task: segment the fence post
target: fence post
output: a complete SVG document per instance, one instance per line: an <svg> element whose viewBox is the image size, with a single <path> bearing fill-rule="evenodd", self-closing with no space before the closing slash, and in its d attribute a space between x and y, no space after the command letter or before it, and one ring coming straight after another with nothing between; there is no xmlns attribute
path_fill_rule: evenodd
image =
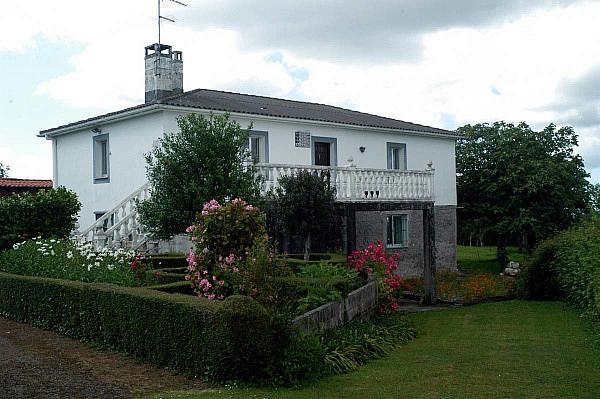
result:
<svg viewBox="0 0 600 399"><path fill-rule="evenodd" d="M423 228L424 268L423 272L424 288L424 294L422 300L422 304L430 305L436 303L436 286L435 275L436 271L435 256L435 223L434 206L432 202L423 209Z"/></svg>

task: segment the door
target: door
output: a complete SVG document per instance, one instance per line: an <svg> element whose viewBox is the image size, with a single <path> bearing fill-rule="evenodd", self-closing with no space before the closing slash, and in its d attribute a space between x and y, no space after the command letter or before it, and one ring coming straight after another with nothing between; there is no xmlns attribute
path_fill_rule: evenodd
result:
<svg viewBox="0 0 600 399"><path fill-rule="evenodd" d="M314 142L314 161L315 165L320 166L331 166L331 143L325 142Z"/></svg>

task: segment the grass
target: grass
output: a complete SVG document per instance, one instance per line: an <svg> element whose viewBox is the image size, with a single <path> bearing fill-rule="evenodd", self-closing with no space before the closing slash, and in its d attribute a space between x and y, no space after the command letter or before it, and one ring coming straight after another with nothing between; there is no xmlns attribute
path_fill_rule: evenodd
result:
<svg viewBox="0 0 600 399"><path fill-rule="evenodd" d="M506 265L501 265L496 258L496 247L492 246L485 246L481 247L473 246L462 246L458 245L457 250L458 268L463 272L471 274L480 273L491 273L496 275L503 271ZM521 263L525 261L527 256L525 253L519 253L517 247L508 247L507 250L509 260L516 261Z"/></svg>
<svg viewBox="0 0 600 399"><path fill-rule="evenodd" d="M300 389L255 389L223 387L208 391L166 395L160 394L154 398L191 399L239 399L254 398L277 399L342 398L346 399L371 398L533 398L597 398L600 391L600 345L595 339L589 322L561 303L510 301L411 315L421 336L404 347L393 352L388 357L370 363L353 373L327 378Z"/></svg>

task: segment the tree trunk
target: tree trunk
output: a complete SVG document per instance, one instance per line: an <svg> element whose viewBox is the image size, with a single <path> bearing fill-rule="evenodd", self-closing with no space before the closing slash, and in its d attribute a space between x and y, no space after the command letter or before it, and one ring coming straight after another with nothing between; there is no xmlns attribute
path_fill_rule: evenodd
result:
<svg viewBox="0 0 600 399"><path fill-rule="evenodd" d="M310 260L311 246L311 233L308 233L305 239L304 254L304 259L305 261L309 261Z"/></svg>
<svg viewBox="0 0 600 399"><path fill-rule="evenodd" d="M506 239L503 235L498 238L497 247L497 259L502 267L506 267L508 261L506 245Z"/></svg>

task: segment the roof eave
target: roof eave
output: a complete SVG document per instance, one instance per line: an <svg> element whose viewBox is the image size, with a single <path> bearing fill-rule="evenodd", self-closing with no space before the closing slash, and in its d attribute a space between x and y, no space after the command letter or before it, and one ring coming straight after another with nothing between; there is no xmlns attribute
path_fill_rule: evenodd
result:
<svg viewBox="0 0 600 399"><path fill-rule="evenodd" d="M62 127L54 128L40 131L37 135L37 137L45 137L47 140L57 136L82 130L88 128L92 128L107 123L129 119L131 118L158 111L162 108L161 104L155 103L126 111L113 113L106 116L102 116L78 123L76 123Z"/></svg>

